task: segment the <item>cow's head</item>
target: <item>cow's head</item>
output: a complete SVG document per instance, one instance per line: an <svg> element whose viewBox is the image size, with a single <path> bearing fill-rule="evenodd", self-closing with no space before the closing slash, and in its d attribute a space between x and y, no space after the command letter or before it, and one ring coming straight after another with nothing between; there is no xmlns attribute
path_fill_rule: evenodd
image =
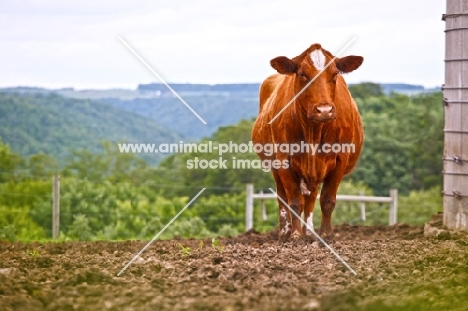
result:
<svg viewBox="0 0 468 311"><path fill-rule="evenodd" d="M306 114L308 119L317 122L325 122L334 120L337 116L335 99L336 83L339 75L343 73L348 73L360 67L363 61L363 57L359 56L348 56L341 58L336 58L329 52L322 48L320 44L313 44L305 51L300 55L291 59L284 56L280 56L271 60L271 66L281 74L294 75L294 88L295 94L301 93L296 100L298 104Z"/></svg>

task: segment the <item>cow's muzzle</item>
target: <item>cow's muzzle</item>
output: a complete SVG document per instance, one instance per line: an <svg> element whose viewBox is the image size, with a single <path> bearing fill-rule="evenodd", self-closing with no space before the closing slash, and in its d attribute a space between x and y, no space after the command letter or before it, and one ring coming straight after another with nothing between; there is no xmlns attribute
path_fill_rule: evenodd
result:
<svg viewBox="0 0 468 311"><path fill-rule="evenodd" d="M312 109L308 109L308 111L307 115L308 119L317 122L325 122L335 120L337 116L336 113L336 108L334 104L317 104L313 106L312 105Z"/></svg>

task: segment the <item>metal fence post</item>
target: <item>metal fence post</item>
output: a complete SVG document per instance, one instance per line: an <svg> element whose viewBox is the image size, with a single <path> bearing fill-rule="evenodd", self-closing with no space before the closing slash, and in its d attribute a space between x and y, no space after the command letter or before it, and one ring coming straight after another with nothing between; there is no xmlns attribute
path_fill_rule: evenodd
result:
<svg viewBox="0 0 468 311"><path fill-rule="evenodd" d="M253 184L247 184L246 191L246 231L247 231L253 228L253 200L254 200L253 196L254 192L254 188Z"/></svg>

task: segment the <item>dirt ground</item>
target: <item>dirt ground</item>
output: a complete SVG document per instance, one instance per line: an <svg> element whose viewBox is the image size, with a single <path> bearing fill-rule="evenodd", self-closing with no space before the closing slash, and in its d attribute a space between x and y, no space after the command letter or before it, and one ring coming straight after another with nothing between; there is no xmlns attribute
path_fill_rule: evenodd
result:
<svg viewBox="0 0 468 311"><path fill-rule="evenodd" d="M120 276L116 275L146 243L145 241L102 242L30 243L0 243L0 310L260 310L467 310L468 292L468 235L440 230L441 221L435 218L432 230L425 230L433 236L425 236L423 228L404 225L369 227L344 225L335 227L336 241L332 246L357 273L356 277L326 249L314 241L298 241L279 244L274 233L260 234L252 231L237 237L221 239L219 245L212 245L212 240L184 240L156 241L126 270Z"/></svg>

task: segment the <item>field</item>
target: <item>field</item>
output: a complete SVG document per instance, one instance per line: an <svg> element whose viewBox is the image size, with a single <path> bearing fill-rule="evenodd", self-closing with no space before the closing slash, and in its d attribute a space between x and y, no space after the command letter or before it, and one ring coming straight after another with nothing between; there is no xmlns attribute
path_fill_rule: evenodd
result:
<svg viewBox="0 0 468 311"><path fill-rule="evenodd" d="M0 310L265 310L465 310L468 293L468 238L466 234L442 231L439 235L426 236L423 228L398 224L394 226L377 226L371 227L343 225L335 227L336 237L333 247L358 274L353 276L325 247L320 247L316 241L298 241L281 244L275 239L275 232L260 234L253 231L236 237L217 240L182 240L156 241L126 270L120 276L116 275L147 242L141 241L107 242L15 243L1 242L0 247ZM437 232L440 220L435 217L430 228Z"/></svg>

